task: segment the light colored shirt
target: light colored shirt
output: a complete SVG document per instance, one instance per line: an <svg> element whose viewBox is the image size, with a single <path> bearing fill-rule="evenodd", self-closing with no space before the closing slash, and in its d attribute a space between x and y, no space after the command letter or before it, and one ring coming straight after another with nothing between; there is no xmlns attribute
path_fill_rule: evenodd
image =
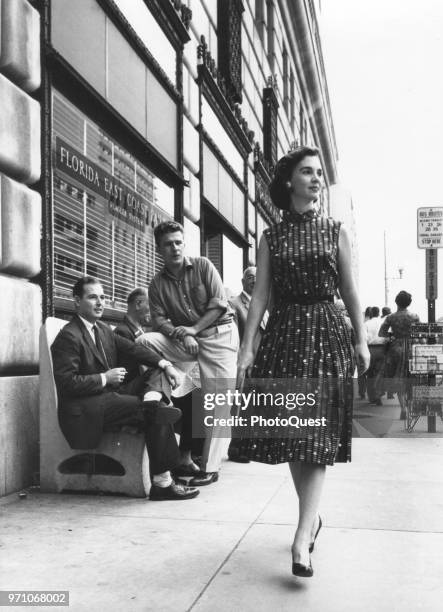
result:
<svg viewBox="0 0 443 612"><path fill-rule="evenodd" d="M214 265L206 257L185 257L183 270L181 275L178 279L164 267L152 280L149 290L149 300L153 330L169 336L177 326L192 326L209 310L217 308L221 310L220 315L212 325L222 325L232 321L233 313L227 301L222 281Z"/></svg>
<svg viewBox="0 0 443 612"><path fill-rule="evenodd" d="M386 338L378 336L380 328L382 324L382 320L378 317L373 317L364 323L367 333L367 341L368 345L383 345L389 340Z"/></svg>
<svg viewBox="0 0 443 612"><path fill-rule="evenodd" d="M96 344L95 339L94 329L95 325L91 323L84 318L79 315L78 315L80 319L85 326L92 339L93 343ZM100 373L101 378L102 382L102 386L105 387L106 385L106 377L104 373Z"/></svg>
<svg viewBox="0 0 443 612"><path fill-rule="evenodd" d="M79 315L78 315L80 319L86 328L94 343L95 345L95 338L94 329L94 324L93 324L84 318Z"/></svg>
<svg viewBox="0 0 443 612"><path fill-rule="evenodd" d="M248 301L249 302L251 301L251 297L246 291L242 290L241 293Z"/></svg>
<svg viewBox="0 0 443 612"><path fill-rule="evenodd" d="M261 328L264 330L266 327L268 321L269 315L268 311L266 310L263 316L261 323ZM241 295L243 295L248 301L249 302L251 301L251 297L246 291L242 290Z"/></svg>

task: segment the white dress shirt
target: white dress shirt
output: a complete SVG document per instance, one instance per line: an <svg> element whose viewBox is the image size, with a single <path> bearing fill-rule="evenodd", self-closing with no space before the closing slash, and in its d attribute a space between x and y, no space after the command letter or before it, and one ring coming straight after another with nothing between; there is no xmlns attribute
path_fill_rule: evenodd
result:
<svg viewBox="0 0 443 612"><path fill-rule="evenodd" d="M268 311L266 310L264 314L262 319L261 324L262 329L265 329L268 321L269 315ZM241 294L247 299L250 304L251 298L251 297L246 291L242 290Z"/></svg>
<svg viewBox="0 0 443 612"><path fill-rule="evenodd" d="M78 315L81 320L85 326L92 339L93 343L96 344L95 339L94 329L93 329L95 324L94 324L90 322L84 318L82 316ZM100 374L102 381L102 386L105 387L106 385L106 377L104 373L100 373Z"/></svg>
<svg viewBox="0 0 443 612"><path fill-rule="evenodd" d="M383 320L379 317L373 317L364 323L367 333L367 341L368 345L384 345L388 340L388 338L378 336L379 331Z"/></svg>

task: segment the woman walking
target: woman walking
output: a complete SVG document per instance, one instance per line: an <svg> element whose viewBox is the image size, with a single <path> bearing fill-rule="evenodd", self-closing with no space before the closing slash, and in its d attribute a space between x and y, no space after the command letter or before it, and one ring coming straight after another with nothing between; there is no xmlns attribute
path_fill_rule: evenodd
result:
<svg viewBox="0 0 443 612"><path fill-rule="evenodd" d="M390 338L389 346L387 351L385 363L385 379L388 390L388 394L393 395L396 391L401 408L400 419L406 419L405 390L405 379L407 371L407 340L409 337L412 324L419 323L419 319L418 315L409 311L408 308L412 302L412 298L411 294L405 291L400 291L395 298L395 302L397 306L397 311L385 317L379 331L379 336L385 338Z"/></svg>
<svg viewBox="0 0 443 612"><path fill-rule="evenodd" d="M354 365L350 330L342 314L333 304L333 297L338 288L350 316L355 336L355 356L362 372L369 366L369 355L360 307L351 270L351 255L349 239L344 227L338 222L317 213L315 205L321 191L323 179L318 149L303 146L293 150L278 161L270 188L270 194L275 205L284 211L282 221L264 231L259 246L256 281L238 360L238 384L242 385L245 375L255 378L285 379L284 384L293 379L316 385L315 404L306 412L307 416L322 420L323 426L300 429L282 428L280 437L270 439L251 436L243 438L241 452L252 460L272 464L288 462L299 501L299 519L292 547L292 573L297 576L310 577L313 573L310 555L322 523L318 511L326 466L351 460L352 404L352 380ZM274 306L256 356L252 353L254 339L267 305L271 287L273 292Z"/></svg>

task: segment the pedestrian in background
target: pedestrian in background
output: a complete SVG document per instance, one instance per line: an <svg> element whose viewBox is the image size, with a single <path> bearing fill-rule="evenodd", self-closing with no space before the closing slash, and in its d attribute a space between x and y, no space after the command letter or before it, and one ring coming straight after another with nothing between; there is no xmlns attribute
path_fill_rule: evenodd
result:
<svg viewBox="0 0 443 612"><path fill-rule="evenodd" d="M368 402L381 407L382 403L381 397L383 393L383 380L381 375L385 360L385 346L387 339L379 336L379 332L381 324L381 320L379 316L380 311L378 307L372 307L371 313L372 317L365 322L365 326L367 334L367 341L370 354L370 365L366 374Z"/></svg>
<svg viewBox="0 0 443 612"><path fill-rule="evenodd" d="M239 334L240 342L243 336L250 304L251 297L256 281L256 266L250 266L244 270L242 278L242 284L243 290L239 295L228 298L229 303L234 312L234 319L237 325ZM248 457L239 453L238 449L240 441L240 429L232 427L232 438L228 450L228 456L229 460L240 463L249 463ZM268 320L268 313L266 310L256 335L253 349L255 355L257 350Z"/></svg>
<svg viewBox="0 0 443 612"><path fill-rule="evenodd" d="M387 392L387 399L394 399L394 395L391 389L389 389L386 383L387 371L386 359L390 344L391 340L391 335L389 332L389 337L386 341L385 346L385 356L384 360L383 369L380 373L380 378L382 381L383 396ZM383 322L386 317L391 314L391 308L387 306L382 307L382 312L381 321Z"/></svg>
<svg viewBox="0 0 443 612"><path fill-rule="evenodd" d="M366 395L367 387L367 383L366 372L358 373L358 387L359 395L360 399L365 399ZM364 324L365 323L370 320L372 316L372 307L368 306L365 310L363 317Z"/></svg>
<svg viewBox="0 0 443 612"><path fill-rule="evenodd" d="M411 313L408 309L412 300L411 294L405 291L400 291L394 299L398 310L394 313L386 316L380 328L379 335L388 339L391 331L391 339L386 358L385 370L388 392L392 393L396 392L402 409L400 418L405 418L404 393L404 387L403 383L407 372L407 344L406 342L410 335L411 325L419 322L419 318L417 314Z"/></svg>

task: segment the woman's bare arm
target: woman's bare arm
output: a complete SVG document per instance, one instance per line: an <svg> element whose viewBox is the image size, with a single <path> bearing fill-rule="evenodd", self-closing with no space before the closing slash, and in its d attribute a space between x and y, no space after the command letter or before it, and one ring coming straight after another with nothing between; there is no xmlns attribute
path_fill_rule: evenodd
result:
<svg viewBox="0 0 443 612"><path fill-rule="evenodd" d="M369 360L370 358L366 340L366 333L364 328L360 302L358 296L352 271L351 262L351 248L348 233L345 227L341 226L339 237L338 262L339 284L340 294L348 311L354 331L356 344L355 348L357 356L359 360L360 372L364 372L369 366Z"/></svg>

